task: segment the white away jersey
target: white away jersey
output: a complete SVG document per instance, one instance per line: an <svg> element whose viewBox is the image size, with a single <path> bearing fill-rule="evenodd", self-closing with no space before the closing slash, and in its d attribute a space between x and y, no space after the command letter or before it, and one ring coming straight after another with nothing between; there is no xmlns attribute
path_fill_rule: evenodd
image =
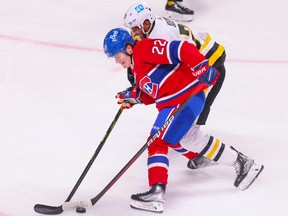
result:
<svg viewBox="0 0 288 216"><path fill-rule="evenodd" d="M216 41L211 38L210 34L203 32L199 32L193 34L190 28L184 25L176 23L175 21L162 17L158 17L155 21L150 33L147 37L153 39L160 39L158 38L164 39L168 41L179 40L183 41L184 40L189 42L195 45L198 49L209 61L209 65L213 66L216 61L224 54L225 49L222 45L217 43Z"/></svg>
<svg viewBox="0 0 288 216"><path fill-rule="evenodd" d="M190 29L184 25L178 24L175 21L171 20L161 17L160 17L155 20L155 24L148 37L153 39L154 38L159 38L164 39L168 41L177 40L181 40L181 41L185 40L191 43L195 44L193 40L192 39L192 33Z"/></svg>

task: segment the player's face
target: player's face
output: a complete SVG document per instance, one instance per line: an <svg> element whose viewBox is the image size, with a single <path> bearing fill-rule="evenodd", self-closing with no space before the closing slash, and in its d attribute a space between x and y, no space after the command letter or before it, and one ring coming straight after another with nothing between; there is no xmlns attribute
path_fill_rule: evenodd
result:
<svg viewBox="0 0 288 216"><path fill-rule="evenodd" d="M131 28L132 34L134 37L138 37L142 40L144 37L144 33L143 33L141 28L137 26L135 27L133 27L132 30Z"/></svg>
<svg viewBox="0 0 288 216"><path fill-rule="evenodd" d="M130 56L122 52L118 52L114 57L117 64L121 64L123 68L129 68L131 65L131 60Z"/></svg>
<svg viewBox="0 0 288 216"><path fill-rule="evenodd" d="M149 20L145 20L143 24L143 28L145 33L148 33L150 29L151 25L150 21Z"/></svg>

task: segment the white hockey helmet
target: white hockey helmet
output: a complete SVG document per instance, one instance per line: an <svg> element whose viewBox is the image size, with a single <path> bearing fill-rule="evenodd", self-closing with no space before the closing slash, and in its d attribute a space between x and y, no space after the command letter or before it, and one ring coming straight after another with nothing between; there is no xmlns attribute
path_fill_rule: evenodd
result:
<svg viewBox="0 0 288 216"><path fill-rule="evenodd" d="M143 24L146 19L150 21L152 28L152 25L156 18L155 19L155 15L152 9L148 4L144 2L140 2L133 5L126 11L124 18L124 26L131 29L136 26L142 29L143 32L143 29ZM144 33L148 33L146 32L144 32Z"/></svg>

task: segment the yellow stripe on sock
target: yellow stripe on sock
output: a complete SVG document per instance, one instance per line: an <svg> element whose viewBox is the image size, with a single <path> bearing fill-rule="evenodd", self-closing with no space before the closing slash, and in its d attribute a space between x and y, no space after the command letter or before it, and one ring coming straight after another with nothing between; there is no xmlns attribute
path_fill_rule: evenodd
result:
<svg viewBox="0 0 288 216"><path fill-rule="evenodd" d="M212 149L207 156L208 159L212 159L211 158L217 149L220 143L220 140L218 139L216 139L216 141Z"/></svg>

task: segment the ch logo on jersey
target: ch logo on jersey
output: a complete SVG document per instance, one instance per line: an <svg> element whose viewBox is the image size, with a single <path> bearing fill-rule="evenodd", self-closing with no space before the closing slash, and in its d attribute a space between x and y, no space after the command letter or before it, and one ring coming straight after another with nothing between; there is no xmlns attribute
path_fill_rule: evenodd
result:
<svg viewBox="0 0 288 216"><path fill-rule="evenodd" d="M154 83L152 83L150 78L146 76L140 80L139 85L139 86L142 90L143 91L148 94L153 98L156 98L158 93L158 85Z"/></svg>

